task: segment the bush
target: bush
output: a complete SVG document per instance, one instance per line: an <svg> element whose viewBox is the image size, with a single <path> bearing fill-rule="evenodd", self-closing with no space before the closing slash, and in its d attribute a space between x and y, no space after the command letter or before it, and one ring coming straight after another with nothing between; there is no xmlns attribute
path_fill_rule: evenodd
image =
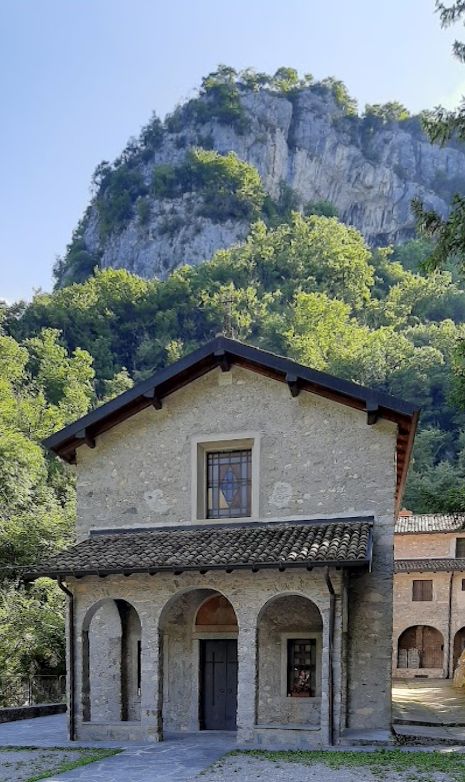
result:
<svg viewBox="0 0 465 782"><path fill-rule="evenodd" d="M134 205L138 198L147 194L147 190L142 175L139 171L131 169L126 164L122 164L118 168L114 168L105 178L95 202L99 218L100 235L102 239L113 233L122 231L134 216Z"/></svg>
<svg viewBox="0 0 465 782"><path fill-rule="evenodd" d="M365 117L375 117L380 119L384 122L399 122L404 121L410 118L409 111L400 103L396 101L392 101L384 104L366 104L364 113Z"/></svg>
<svg viewBox="0 0 465 782"><path fill-rule="evenodd" d="M176 167L161 165L154 169L152 180L152 191L158 198L173 198L192 191L198 192L203 197L202 215L218 220L230 218L251 219L259 215L263 206L265 195L259 174L254 167L242 161L232 152L226 155L221 155L217 152L198 148L188 152L184 163Z"/></svg>

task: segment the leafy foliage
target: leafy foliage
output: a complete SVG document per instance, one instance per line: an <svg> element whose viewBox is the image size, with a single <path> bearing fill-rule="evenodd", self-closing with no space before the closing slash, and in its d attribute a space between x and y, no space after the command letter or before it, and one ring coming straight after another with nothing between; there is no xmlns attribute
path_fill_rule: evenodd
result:
<svg viewBox="0 0 465 782"><path fill-rule="evenodd" d="M365 109L365 117L375 117L386 123L397 122L401 122L409 119L410 115L409 111L400 103L396 101L392 101L384 104L366 104Z"/></svg>
<svg viewBox="0 0 465 782"><path fill-rule="evenodd" d="M36 329L34 334L20 342L0 330L0 669L0 692L4 692L27 674L47 671L62 672L64 667L63 620L63 595L52 582L42 579L32 586L20 587L15 582L18 567L48 556L68 543L74 531L75 502L74 483L71 474L62 464L46 455L39 443L42 439L88 411L90 405L96 402L91 354L79 347L70 352L64 347L60 333L53 328ZM118 392L131 382L124 371L108 380L105 389L107 394Z"/></svg>
<svg viewBox="0 0 465 782"><path fill-rule="evenodd" d="M230 218L251 219L259 214L264 203L265 195L259 174L254 167L240 160L234 152L222 155L214 151L196 148L187 153L185 162L176 167L161 165L154 169L152 180L152 191L157 198L173 198L187 192L195 191L203 198L202 214L215 220L222 220Z"/></svg>
<svg viewBox="0 0 465 782"><path fill-rule="evenodd" d="M453 198L449 215L445 218L433 210L426 210L418 197L413 203L413 210L416 217L418 229L427 236L434 240L434 246L428 261L429 268L437 268L448 263L451 256L460 258L463 266L463 254L465 250L465 195L459 192ZM465 141L465 101L462 97L461 102L456 110L449 111L440 106L431 112L425 112L423 118L423 126L431 142L443 145L452 140ZM447 27L465 18L465 4L459 1L447 6L441 0L436 0L436 9L439 13L442 26ZM453 47L453 53L461 62L465 62L465 44L455 40Z"/></svg>

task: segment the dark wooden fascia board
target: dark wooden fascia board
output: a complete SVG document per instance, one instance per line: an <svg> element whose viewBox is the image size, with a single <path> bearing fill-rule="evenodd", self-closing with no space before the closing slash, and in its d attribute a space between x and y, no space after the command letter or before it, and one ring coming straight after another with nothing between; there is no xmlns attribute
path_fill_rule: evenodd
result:
<svg viewBox="0 0 465 782"><path fill-rule="evenodd" d="M178 390L218 366L224 371L228 370L232 363L287 384L293 396L304 390L367 413L373 423L373 412L376 407L377 416L396 423L408 440L399 439L398 446L399 469L397 499L399 504L401 500L419 411L414 405L387 395L300 365L288 359L224 337L216 337L215 339L97 409L45 440L43 445L73 464L76 458L76 449L86 441L91 445L96 436L110 429L127 418L155 403L155 407L159 407L164 397ZM90 433L83 438L79 436L82 431Z"/></svg>
<svg viewBox="0 0 465 782"><path fill-rule="evenodd" d="M57 571L30 571L22 573L22 578L26 581L45 576L55 579L69 577L80 578L92 576L105 577L111 575L134 575L147 573L151 575L166 572L175 572L179 574L186 572L199 572L206 573L210 571L220 571L231 572L241 570L251 570L255 571L264 570L310 569L324 567L353 569L370 568L371 560L367 557L359 560L328 560L289 562L263 562L219 564L207 563L199 564L148 566L135 567L117 566L113 568L71 569L64 569Z"/></svg>

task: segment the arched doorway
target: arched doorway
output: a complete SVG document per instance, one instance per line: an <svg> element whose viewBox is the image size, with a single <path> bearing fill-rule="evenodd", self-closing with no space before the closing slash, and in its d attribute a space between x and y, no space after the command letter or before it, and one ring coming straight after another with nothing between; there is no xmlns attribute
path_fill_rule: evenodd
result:
<svg viewBox="0 0 465 782"><path fill-rule="evenodd" d="M94 605L87 613L83 623L82 634L83 643L82 660L83 664L82 685L83 720L95 722L109 723L140 720L141 682L141 623L137 612L133 606L124 600L105 599Z"/></svg>
<svg viewBox="0 0 465 782"><path fill-rule="evenodd" d="M397 668L423 669L442 669L443 665L444 644L442 634L435 628L425 625L410 626L400 634L398 641L398 657Z"/></svg>
<svg viewBox="0 0 465 782"><path fill-rule="evenodd" d="M454 673L459 658L465 649L465 627L463 627L457 631L454 637L453 652L453 668L452 675Z"/></svg>
<svg viewBox="0 0 465 782"><path fill-rule="evenodd" d="M236 726L237 698L237 643L238 625L234 608L225 596L212 589L193 589L175 595L163 609L159 624L162 649L163 728L165 732L176 732L186 730L234 730Z"/></svg>
<svg viewBox="0 0 465 782"><path fill-rule="evenodd" d="M258 651L258 681L257 724L319 725L321 706L321 670L323 622L319 609L310 599L296 594L284 594L268 601L259 614L257 635Z"/></svg>

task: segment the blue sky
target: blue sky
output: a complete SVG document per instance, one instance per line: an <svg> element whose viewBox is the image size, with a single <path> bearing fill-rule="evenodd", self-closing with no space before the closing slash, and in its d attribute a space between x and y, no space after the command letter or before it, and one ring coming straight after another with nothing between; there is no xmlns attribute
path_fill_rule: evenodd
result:
<svg viewBox="0 0 465 782"><path fill-rule="evenodd" d="M284 0L162 0L0 0L0 172L0 299L30 298L34 289L52 289L51 269L56 255L63 253L72 231L89 200L89 186L93 169L103 159L114 159L131 135L135 136L154 110L162 116L182 100L192 95L202 76L222 62L241 68L251 65L268 73L285 64L320 78L331 75L343 79L360 105L398 99L414 112L440 103L452 107L465 91L465 69L449 54L452 40L465 34L463 28L441 31L433 0Z"/></svg>

